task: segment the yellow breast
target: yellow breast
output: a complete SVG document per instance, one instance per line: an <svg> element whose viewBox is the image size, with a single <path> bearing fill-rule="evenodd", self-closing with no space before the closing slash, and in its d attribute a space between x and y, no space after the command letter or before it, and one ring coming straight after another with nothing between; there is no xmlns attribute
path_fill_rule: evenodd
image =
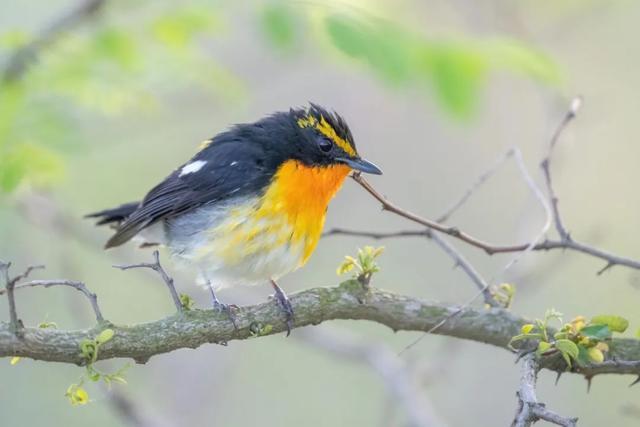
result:
<svg viewBox="0 0 640 427"><path fill-rule="evenodd" d="M269 218L275 216L284 216L292 229L291 240L294 244L302 243L304 247L301 265L306 262L316 247L323 229L327 208L330 201L341 187L351 168L345 165L337 165L326 167L309 167L297 161L291 160L284 163L277 172L272 183L263 198L260 206L256 214L257 218Z"/></svg>
<svg viewBox="0 0 640 427"><path fill-rule="evenodd" d="M310 167L293 160L284 163L278 170L264 195L250 204L231 209L225 221L211 231L211 240L215 244L200 255L205 255L211 251L229 267L235 265L248 275L279 277L305 264L314 250L321 235L329 202L340 188L351 169L346 166Z"/></svg>

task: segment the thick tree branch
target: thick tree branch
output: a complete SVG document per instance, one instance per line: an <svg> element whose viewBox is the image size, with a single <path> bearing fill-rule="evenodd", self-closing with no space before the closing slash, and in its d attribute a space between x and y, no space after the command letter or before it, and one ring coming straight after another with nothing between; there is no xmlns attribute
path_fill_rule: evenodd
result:
<svg viewBox="0 0 640 427"><path fill-rule="evenodd" d="M52 329L24 328L22 337L17 337L6 322L0 323L0 357L20 356L38 360L71 363L82 365L84 361L79 350L81 340L94 338L103 329L110 326L115 332L114 338L101 347L98 359L130 358L142 364L152 356L183 348L195 348L207 343L223 343L286 331L286 323L276 303L272 302L239 308L237 315L237 331L225 314L207 310L188 311L153 322L131 326L118 326L104 322L89 330L69 331ZM521 326L529 321L502 309L482 309L464 308L454 317L450 317L459 307L424 301L371 288L367 293L349 282L336 287L311 289L290 296L296 315L295 328L338 319L367 320L383 324L396 331L428 331L444 319L449 318L434 331L438 334L490 344L506 349L511 338L519 333ZM640 339L614 339L610 344L610 361L581 368L577 372L587 377L599 374L627 374L640 375ZM542 361L542 367L562 372L565 367L559 358L549 357Z"/></svg>

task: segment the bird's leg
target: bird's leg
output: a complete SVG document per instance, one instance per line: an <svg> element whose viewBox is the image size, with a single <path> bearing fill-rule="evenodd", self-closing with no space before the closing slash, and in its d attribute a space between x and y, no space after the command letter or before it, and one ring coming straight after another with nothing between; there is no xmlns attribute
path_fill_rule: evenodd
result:
<svg viewBox="0 0 640 427"><path fill-rule="evenodd" d="M280 306L284 312L286 317L287 331L286 336L289 336L293 325L294 310L288 298L285 293L277 284L274 280L271 280L271 284L275 291L274 296Z"/></svg>
<svg viewBox="0 0 640 427"><path fill-rule="evenodd" d="M209 288L212 300L213 309L221 312L225 312L229 318L233 325L236 330L238 329L236 318L234 311L238 309L238 306L233 304L225 304L220 302L217 297L215 293L214 288L212 284L209 280L206 280L207 286Z"/></svg>

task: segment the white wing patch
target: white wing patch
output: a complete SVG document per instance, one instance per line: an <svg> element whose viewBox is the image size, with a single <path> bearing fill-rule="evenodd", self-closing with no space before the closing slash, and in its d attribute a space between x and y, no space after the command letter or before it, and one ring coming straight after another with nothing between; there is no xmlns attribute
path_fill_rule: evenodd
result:
<svg viewBox="0 0 640 427"><path fill-rule="evenodd" d="M188 174L197 172L205 166L207 162L202 160L198 160L190 163L184 166L181 171L179 176L183 176Z"/></svg>

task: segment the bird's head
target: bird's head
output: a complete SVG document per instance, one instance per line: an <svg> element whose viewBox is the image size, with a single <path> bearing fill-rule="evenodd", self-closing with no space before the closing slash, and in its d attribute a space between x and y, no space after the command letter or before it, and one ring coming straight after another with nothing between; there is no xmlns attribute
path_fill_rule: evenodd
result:
<svg viewBox="0 0 640 427"><path fill-rule="evenodd" d="M345 165L354 170L374 174L382 174L381 170L374 164L360 157L358 153L350 130L345 120L334 112L330 112L315 104L311 104L308 109L291 109L288 114L293 128L297 137L291 138L290 156L308 166L330 166Z"/></svg>

